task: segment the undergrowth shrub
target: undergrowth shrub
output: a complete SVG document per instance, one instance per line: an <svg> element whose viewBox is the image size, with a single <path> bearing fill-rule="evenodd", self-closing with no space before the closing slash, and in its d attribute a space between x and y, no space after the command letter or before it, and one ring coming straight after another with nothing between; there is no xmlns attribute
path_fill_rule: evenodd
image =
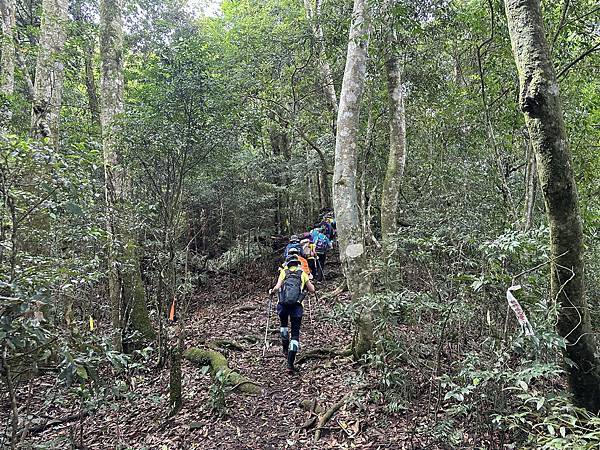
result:
<svg viewBox="0 0 600 450"><path fill-rule="evenodd" d="M385 409L391 413L415 413L405 410L410 402L419 401L428 406L418 415L429 417L413 430L421 439L444 446L476 445L480 448L519 448L523 446L554 448L592 448L596 434L590 424L597 420L568 405L568 396L558 394L566 390L562 366L565 342L554 330L560 307L549 295L548 274L548 229L544 227L528 232L508 231L492 238L483 235L459 236L435 229L429 236L424 230L406 230L395 240L385 245L368 270L375 281L376 292L354 304L338 305L333 314L349 327L359 307L370 307L374 320L375 346L365 358L365 374L376 373L376 387L370 392L371 400L385 404ZM506 300L507 288L517 284L523 287L514 293L533 327L534 336L525 336Z"/></svg>

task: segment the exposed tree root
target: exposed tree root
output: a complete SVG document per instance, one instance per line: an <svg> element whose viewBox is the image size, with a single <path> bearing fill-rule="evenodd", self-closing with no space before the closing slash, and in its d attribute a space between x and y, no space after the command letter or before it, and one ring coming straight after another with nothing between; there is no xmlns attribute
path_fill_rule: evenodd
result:
<svg viewBox="0 0 600 450"><path fill-rule="evenodd" d="M317 442L320 438L322 429L333 416L349 399L349 395L346 395L339 401L330 407L325 413L320 416L315 432L314 441Z"/></svg>
<svg viewBox="0 0 600 450"><path fill-rule="evenodd" d="M50 420L38 425L30 427L28 430L31 433L38 433L52 427L77 420L81 420L89 415L89 411L82 411L82 412L75 414L70 415L57 419Z"/></svg>
<svg viewBox="0 0 600 450"><path fill-rule="evenodd" d="M321 297L322 301L327 299L336 297L344 292L348 290L346 281L343 281L335 290L325 294Z"/></svg>
<svg viewBox="0 0 600 450"><path fill-rule="evenodd" d="M301 408L306 411L310 413L310 417L302 424L299 430L309 429L315 425L318 419L318 414L324 411L322 409L318 404L316 399L311 400L303 400L300 404Z"/></svg>
<svg viewBox="0 0 600 450"><path fill-rule="evenodd" d="M256 305L243 305L232 309L231 312L235 313L239 312L243 312L252 311L256 309L257 308Z"/></svg>
<svg viewBox="0 0 600 450"><path fill-rule="evenodd" d="M229 368L226 357L219 352L212 350L206 350L195 347L191 347L184 352L183 357L195 364L202 365L206 365L210 367L210 373L214 378L219 371L225 371L227 374L227 384L233 388L230 390L236 390L240 392L251 394L258 394L262 391L259 384L250 380Z"/></svg>
<svg viewBox="0 0 600 450"><path fill-rule="evenodd" d="M236 351L246 351L246 348L242 345L234 341L229 340L225 339L216 339L207 343L207 346L215 350L219 348L223 348Z"/></svg>
<svg viewBox="0 0 600 450"><path fill-rule="evenodd" d="M241 341L244 341L250 344L254 344L260 341L260 338L254 335L247 335L240 338Z"/></svg>
<svg viewBox="0 0 600 450"><path fill-rule="evenodd" d="M316 349L300 354L296 361L299 365L300 364L311 359L325 359L335 357L337 356L344 357L352 356L352 349L350 348L343 349L327 348L319 348L321 349Z"/></svg>

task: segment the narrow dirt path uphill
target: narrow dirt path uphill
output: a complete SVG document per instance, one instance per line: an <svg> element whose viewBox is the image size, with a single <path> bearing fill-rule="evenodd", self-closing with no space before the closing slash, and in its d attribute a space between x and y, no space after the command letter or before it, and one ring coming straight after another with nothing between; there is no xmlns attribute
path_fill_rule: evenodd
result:
<svg viewBox="0 0 600 450"><path fill-rule="evenodd" d="M253 294L234 299L224 295L215 299L214 288L200 294L199 307L188 331L186 342L188 347L223 339L242 344L243 350L219 349L227 358L231 368L262 386L262 393L256 396L233 393L227 397L227 416L219 419L210 413L208 384L212 382L198 368L187 362L184 368L185 402L184 409L174 420L173 428L187 428L189 432L181 436L178 445L184 448L220 449L224 448L241 449L320 448L359 446L363 448L385 443L384 448L389 445L389 436L374 423L369 423L368 412L374 406L352 401L342 405L334 418L321 428L322 438L316 443L314 425L310 419L318 419L315 407L322 417L325 411L358 388L352 360L343 356L303 360L302 356L316 349L345 349L351 342L349 331L327 319L333 306L334 299L327 300L327 293L334 289L340 280L331 279L340 268L335 262L329 268L330 280L317 286L320 294L320 301L310 298L314 321L310 321L307 306L301 332L300 373L296 375L287 375L279 341L279 323L276 314L272 310L268 338L268 347L263 358L268 283L264 279ZM215 280L215 284L228 283L227 279Z"/></svg>

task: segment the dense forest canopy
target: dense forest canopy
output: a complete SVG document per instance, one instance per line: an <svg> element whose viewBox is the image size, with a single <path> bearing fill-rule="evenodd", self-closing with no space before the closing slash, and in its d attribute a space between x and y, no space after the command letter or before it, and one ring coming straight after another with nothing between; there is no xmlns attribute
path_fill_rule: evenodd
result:
<svg viewBox="0 0 600 450"><path fill-rule="evenodd" d="M175 0L0 0L2 23L0 87L0 448L597 448L600 443L600 371L595 340L600 321L600 8L594 0L225 0L218 2ZM279 326L285 288L275 284L296 235L310 267L301 288L317 287L299 301L303 321ZM279 344L280 333L286 355L295 354L287 375ZM318 249L318 229L333 239L328 248Z"/></svg>

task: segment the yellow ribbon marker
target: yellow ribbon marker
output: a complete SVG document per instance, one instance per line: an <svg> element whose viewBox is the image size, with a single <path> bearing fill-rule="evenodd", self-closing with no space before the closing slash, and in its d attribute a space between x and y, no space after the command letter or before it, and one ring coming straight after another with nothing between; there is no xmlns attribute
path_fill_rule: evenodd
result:
<svg viewBox="0 0 600 450"><path fill-rule="evenodd" d="M90 331L94 331L94 320L92 316L90 314L89 319L89 325Z"/></svg>

